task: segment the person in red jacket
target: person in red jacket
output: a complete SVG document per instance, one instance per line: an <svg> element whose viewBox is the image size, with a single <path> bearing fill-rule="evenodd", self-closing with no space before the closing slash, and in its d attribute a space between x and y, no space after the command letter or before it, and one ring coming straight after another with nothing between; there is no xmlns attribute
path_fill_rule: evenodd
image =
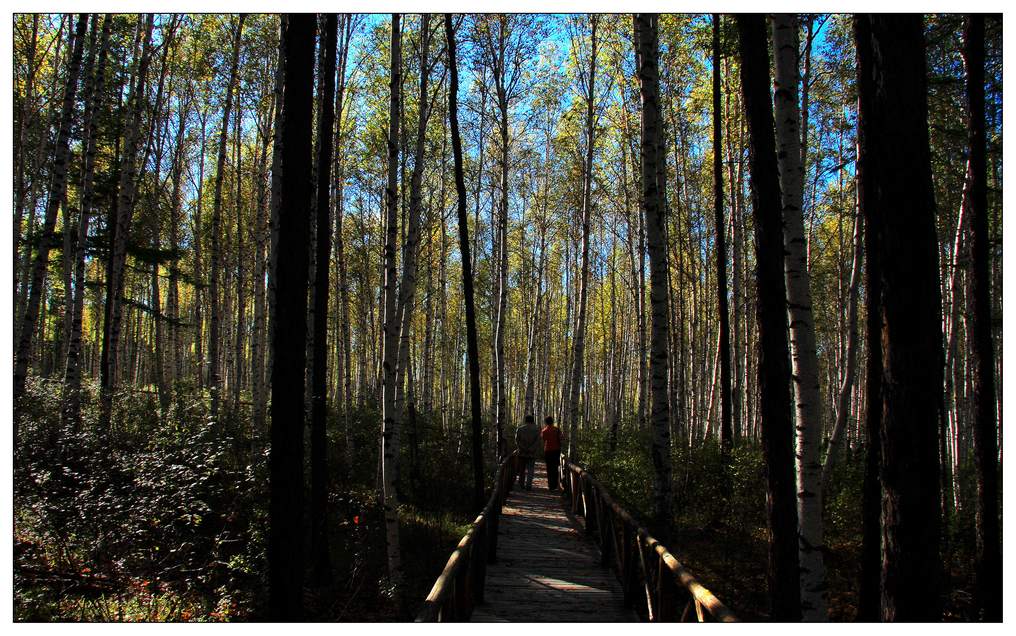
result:
<svg viewBox="0 0 1016 636"><path fill-rule="evenodd" d="M555 491L558 489L561 446L562 434L560 430L554 423L554 418L548 415L545 419L545 424L540 434L543 441L549 491Z"/></svg>

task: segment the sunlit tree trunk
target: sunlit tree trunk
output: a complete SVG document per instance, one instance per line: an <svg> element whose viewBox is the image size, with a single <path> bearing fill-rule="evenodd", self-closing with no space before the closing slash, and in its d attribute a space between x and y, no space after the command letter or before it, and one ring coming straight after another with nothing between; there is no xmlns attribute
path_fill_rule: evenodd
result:
<svg viewBox="0 0 1016 636"><path fill-rule="evenodd" d="M501 192L497 217L497 292L494 334L494 397L496 454L499 459L507 453L507 443L504 433L506 422L506 399L505 333L507 325L508 231L509 163L509 102L506 85L506 68L507 16L502 15L497 17L499 41L498 56L499 62L495 71L495 79L499 112L500 163L499 167Z"/></svg>
<svg viewBox="0 0 1016 636"><path fill-rule="evenodd" d="M576 330L573 342L572 367L569 402L567 438L567 454L574 461L578 461L579 450L577 440L580 416L579 405L585 378L585 351L588 293L590 279L590 231L592 208L592 174L595 138L595 92L598 14L590 14L590 53L588 70L580 79L586 103L585 140L585 154L583 168L583 181L581 231L581 270L579 286Z"/></svg>
<svg viewBox="0 0 1016 636"><path fill-rule="evenodd" d="M414 162L410 180L410 200L401 277L399 287L397 313L399 320L398 364L396 378L396 413L401 417L404 406L404 381L409 363L409 353L412 321L417 283L418 256L420 237L420 225L423 203L422 187L424 164L426 158L425 147L427 122L434 102L428 94L428 83L430 68L428 54L431 36L429 14L422 14L419 61L421 70L419 89L419 112L414 154Z"/></svg>
<svg viewBox="0 0 1016 636"><path fill-rule="evenodd" d="M664 159L661 125L662 121L659 92L658 16L654 14L635 14L636 47L642 104L641 169L647 240L650 263L652 325L650 363L652 382L652 404L650 417L653 437L651 454L654 468L653 495L653 517L661 537L667 538L669 533L672 498L670 448L670 412L667 389L670 304L667 280L667 234L662 202L666 196L666 183L659 177L664 174L657 163Z"/></svg>
<svg viewBox="0 0 1016 636"><path fill-rule="evenodd" d="M193 271L195 280L203 280L203 224L202 220L203 206L205 152L207 137L207 125L208 111L203 109L198 115L201 123L200 142L198 156L197 200L195 208L192 226L193 254ZM204 335L203 330L204 324L203 307L205 294L201 286L197 286L194 292L194 339L196 370L196 384L199 389L203 389L205 385Z"/></svg>
<svg viewBox="0 0 1016 636"><path fill-rule="evenodd" d="M221 397L221 374L219 360L221 309L219 295L221 259L220 237L222 233L222 186L224 177L229 124L233 101L233 95L237 83L242 32L246 14L239 14L235 29L229 77L226 87L218 144L216 172L213 184L213 204L212 217L209 294L210 304L210 328L208 344L210 371L209 385L211 392L211 417L215 420L218 416Z"/></svg>
<svg viewBox="0 0 1016 636"><path fill-rule="evenodd" d="M172 380L177 383L183 380L184 352L180 308L179 277L180 271L180 233L183 209L182 196L187 123L190 113L190 94L180 101L178 108L178 125L175 137L175 146L171 176L172 186L171 192L170 247L172 251L169 274L169 286L167 302L167 311L170 321L172 353Z"/></svg>
<svg viewBox="0 0 1016 636"><path fill-rule="evenodd" d="M820 447L822 440L822 409L814 324L802 211L804 166L802 160L798 97L799 75L798 69L799 27L795 14L778 13L772 16L772 35L775 65L775 82L774 103L782 202L786 289L790 326L790 341L797 435L797 499L800 537L801 599L802 618L809 621L828 620L824 564L822 554L824 543L823 533Z"/></svg>
<svg viewBox="0 0 1016 636"><path fill-rule="evenodd" d="M236 305L234 331L232 381L230 385L231 393L231 409L234 414L239 414L241 389L244 377L244 369L246 357L244 351L244 336L246 332L246 296L245 289L247 249L245 245L246 229L245 231L242 189L243 181L241 177L243 173L243 150L241 126L243 117L242 103L238 101L236 113L233 119L234 133L234 147L235 165L233 170L236 188L234 205L235 209L236 237L236 260Z"/></svg>
<svg viewBox="0 0 1016 636"><path fill-rule="evenodd" d="M851 394L853 388L857 356L858 338L857 324L858 320L858 299L864 247L862 220L859 211L855 215L853 237L853 257L848 294L847 323L847 338L845 366L836 404L836 419L830 436L825 460L822 465L821 480L821 490L826 491L833 468L837 462L844 433L849 418Z"/></svg>
<svg viewBox="0 0 1016 636"><path fill-rule="evenodd" d="M355 451L355 442L349 417L349 410L352 404L352 391L351 328L349 314L349 292L344 235L344 187L345 183L344 162L343 112L346 89L346 70L353 25L352 16L344 15L340 18L341 32L339 48L339 65L335 112L337 117L335 151L336 164L335 169L335 247L338 270L338 315L339 359L341 366L337 375L342 388L340 392L339 410L343 432L345 436L345 456L347 475L351 475Z"/></svg>
<svg viewBox="0 0 1016 636"><path fill-rule="evenodd" d="M283 156L286 140L282 133L285 119L285 83L288 24L289 15L283 14L280 18L278 58L275 76L274 93L275 109L274 113L270 188L268 218L268 262L266 299L268 312L267 339L269 345L274 342L276 297L277 285L275 274L278 257L279 226L284 173ZM259 418L263 418L267 405L267 396L254 396L255 421ZM267 367L270 373L274 366L274 348L269 346L267 352Z"/></svg>
<svg viewBox="0 0 1016 636"><path fill-rule="evenodd" d="M134 210L134 198L139 164L144 167L145 157L140 157L143 133L141 122L146 100L146 85L152 50L151 36L155 17L150 14L142 18L145 22L142 49L129 104L129 112L123 145L123 158L120 170L115 207L111 218L108 223L110 247L107 263L105 312L100 383L100 427L108 432L111 420L113 392L117 381L117 361L121 324L121 297L124 286L127 242Z"/></svg>
<svg viewBox="0 0 1016 636"><path fill-rule="evenodd" d="M85 260L89 225L95 192L96 119L103 107L104 77L108 55L112 18L107 14L103 20L101 35L96 49L95 41L85 69L83 137L84 156L80 203L80 215L77 232L77 243L74 260L74 290L72 324L65 365L61 415L63 427L76 431L80 428L81 384L81 366L83 315L86 286ZM95 63L96 53L99 59Z"/></svg>
<svg viewBox="0 0 1016 636"><path fill-rule="evenodd" d="M536 277L536 297L534 303L533 316L529 331L525 378L524 415L534 414L536 375L536 362L537 344L540 338L540 319L544 293L544 273L546 262L546 227L541 221L539 227L540 236L538 261ZM549 144L547 150L549 155Z"/></svg>

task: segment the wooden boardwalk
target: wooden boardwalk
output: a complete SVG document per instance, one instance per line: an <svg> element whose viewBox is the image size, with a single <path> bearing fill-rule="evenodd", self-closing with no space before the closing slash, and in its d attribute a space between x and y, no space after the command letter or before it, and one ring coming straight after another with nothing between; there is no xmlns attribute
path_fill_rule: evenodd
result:
<svg viewBox="0 0 1016 636"><path fill-rule="evenodd" d="M475 622L635 622L637 618L634 612L624 608L622 591L614 573L607 567L601 565L597 549L572 518L566 515L559 492L548 492L543 462L539 462L532 492L514 487L503 510L499 526L497 563L487 565L485 603L474 608L471 620Z"/></svg>

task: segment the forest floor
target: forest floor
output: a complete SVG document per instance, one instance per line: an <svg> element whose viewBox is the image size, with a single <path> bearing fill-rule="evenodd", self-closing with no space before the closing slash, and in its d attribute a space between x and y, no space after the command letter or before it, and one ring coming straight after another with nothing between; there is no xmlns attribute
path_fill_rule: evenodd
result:
<svg viewBox="0 0 1016 636"><path fill-rule="evenodd" d="M677 558L693 572L695 576L744 621L765 621L768 615L766 568L768 548L763 527L750 531L721 523L708 528L681 527L676 530L676 539L670 548ZM829 620L835 622L850 622L856 619L860 555L861 547L858 542L830 544L825 553L828 586ZM974 621L971 572L954 566L947 574L944 588L949 591L944 599L943 621Z"/></svg>
<svg viewBox="0 0 1016 636"><path fill-rule="evenodd" d="M178 405L172 427L151 421L157 405L127 395L123 423L107 443L90 420L79 434L60 429L58 391L33 379L19 435L14 474L14 616L17 621L244 621L266 619L267 454L257 441L244 438L243 416L211 424L201 399ZM377 446L372 434L379 417L370 407L349 415L357 449L353 467L344 466L344 437L336 433L329 442L332 491L328 504L333 583L306 589L306 618L317 621L411 621L473 517L468 455L457 430L420 417L416 452L404 451L400 498L401 537L405 574L401 608L397 607L388 585L382 508L377 504ZM716 450L707 444L690 451L675 450L675 535L668 548L742 620L766 620L768 613L766 570L768 555L760 448L748 444L734 448L730 498L718 495ZM825 506L830 618L835 621L854 620L860 549L860 461L849 456L834 473ZM615 453L607 454L604 440L588 439L587 466L634 515L645 515L652 469L639 436L622 437ZM971 563L973 540L972 506L966 506L954 524L944 548L944 620L974 621ZM94 397L87 411L94 418Z"/></svg>

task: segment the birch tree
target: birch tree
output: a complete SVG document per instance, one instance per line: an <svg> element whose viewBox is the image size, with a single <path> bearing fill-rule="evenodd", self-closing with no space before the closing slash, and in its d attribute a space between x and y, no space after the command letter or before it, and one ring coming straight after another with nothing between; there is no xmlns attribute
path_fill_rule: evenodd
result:
<svg viewBox="0 0 1016 636"><path fill-rule="evenodd" d="M85 82L83 98L85 106L82 132L84 153L81 190L80 213L77 232L77 245L74 257L74 290L72 323L65 367L61 414L63 427L77 430L80 424L81 392L81 359L83 319L86 288L85 254L92 208L94 204L95 176L95 161L97 141L96 118L102 112L105 81L105 71L108 55L112 17L108 14L103 18L101 34L97 43L93 40L85 70Z"/></svg>
<svg viewBox="0 0 1016 636"><path fill-rule="evenodd" d="M67 80L63 95L58 135L56 139L52 174L43 224L41 241L33 264L31 284L16 351L13 400L15 405L24 394L29 365L32 353L32 342L39 314L49 261L49 252L55 245L55 229L58 213L66 198L69 148L75 114L76 98L89 14L80 14L75 29L73 48L67 73ZM69 214L65 207L64 214Z"/></svg>
<svg viewBox="0 0 1016 636"><path fill-rule="evenodd" d="M217 153L216 171L213 186L213 199L209 288L210 302L210 325L208 345L209 367L209 385L211 392L211 418L217 419L221 400L221 372L219 360L220 335L222 316L219 293L221 271L220 262L222 258L220 242L222 220L222 188L225 170L228 132L234 93L237 82L242 32L246 14L240 14L236 24L231 55L230 70L226 85Z"/></svg>
<svg viewBox="0 0 1016 636"><path fill-rule="evenodd" d="M661 125L662 121L659 93L659 71L658 16L654 14L636 14L634 18L636 38L636 48L642 105L641 148L641 173L643 206L646 222L646 236L650 261L650 301L652 316L650 346L650 364L652 400L650 415L653 437L651 454L654 470L653 493L653 514L656 524L665 540L669 533L672 498L670 448L670 411L667 391L670 300L667 283L667 260L668 242L663 207L666 191L665 172L659 169L659 162L665 161Z"/></svg>
<svg viewBox="0 0 1016 636"><path fill-rule="evenodd" d="M579 84L586 104L585 121L585 151L582 174L581 249L581 272L579 282L577 319L573 346L567 432L567 454L572 461L578 461L577 435L580 417L579 405L585 374L585 340L590 277L590 231L592 203L593 162L595 146L596 118L595 110L597 55L597 31L599 16L593 13L589 16L590 32L590 42L588 70L579 70Z"/></svg>
<svg viewBox="0 0 1016 636"><path fill-rule="evenodd" d="M802 211L804 166L802 159L799 104L798 99L799 74L798 69L799 27L796 15L780 13L772 16L772 35L775 65L774 105L782 204L786 289L790 327L790 345L794 386L797 457L797 495L800 539L801 607L804 620L828 620L824 566L822 556L824 545L823 533L820 447L822 440L822 410L814 324Z"/></svg>

